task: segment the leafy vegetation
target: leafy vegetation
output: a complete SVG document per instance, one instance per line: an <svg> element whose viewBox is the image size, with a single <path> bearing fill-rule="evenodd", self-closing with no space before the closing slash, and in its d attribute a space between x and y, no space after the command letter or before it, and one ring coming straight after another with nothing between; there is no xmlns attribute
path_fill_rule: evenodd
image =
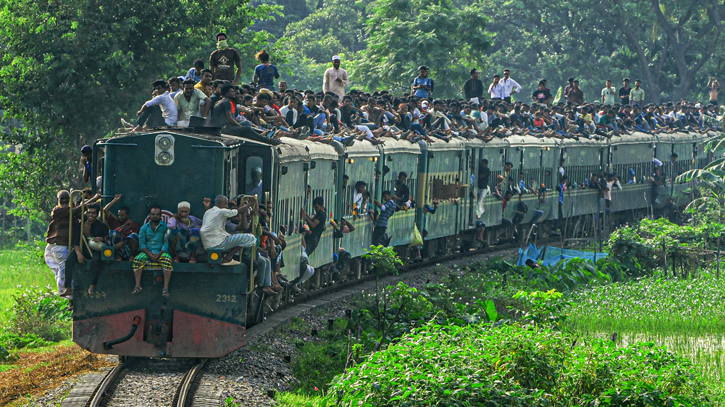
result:
<svg viewBox="0 0 725 407"><path fill-rule="evenodd" d="M611 234L609 245L609 255L618 261L631 277L639 277L645 275L652 275L655 270L664 268L665 262L665 253L664 248L666 247L669 264L672 265L675 258L679 263L680 267L686 270L693 270L711 263L714 258L712 254L703 255L702 250L716 250L718 237L725 233L725 225L711 222L699 223L695 226L687 225L681 226L671 223L667 219L661 218L654 220L645 219L636 225L622 227ZM725 246L725 238L721 243Z"/></svg>
<svg viewBox="0 0 725 407"><path fill-rule="evenodd" d="M40 338L47 341L57 342L68 337L70 332L71 313L68 309L68 301L59 297L54 290L49 287L42 289L35 287L24 289L12 297L15 302L11 310L11 315L7 330L12 334L27 336L32 343L33 338Z"/></svg>
<svg viewBox="0 0 725 407"><path fill-rule="evenodd" d="M477 324L460 327L429 323L402 338L396 345L371 355L368 359L336 378L326 398L329 404L355 406L364 400L367 405L386 406L425 405L472 405L543 406L606 405L614 406L665 405L704 406L710 402L702 391L703 383L692 370L688 361L650 343L641 343L619 348L609 341L599 340L586 345L572 346L573 338L559 332L543 329L505 325L495 329L486 324Z"/></svg>

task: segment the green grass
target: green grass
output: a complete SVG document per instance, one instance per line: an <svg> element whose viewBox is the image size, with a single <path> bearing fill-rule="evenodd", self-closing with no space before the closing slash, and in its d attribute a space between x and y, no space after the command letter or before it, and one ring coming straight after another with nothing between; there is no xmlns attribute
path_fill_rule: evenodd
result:
<svg viewBox="0 0 725 407"><path fill-rule="evenodd" d="M725 405L725 353L723 349L725 342L725 303L723 299L725 291L725 279L718 280L711 276L690 280L655 278L643 278L635 281L599 286L573 293L567 300L572 302L568 310L569 318L564 328L585 340L593 338L610 337L615 331L618 335L618 344L623 346L638 341L652 342L691 360L696 370L700 372L718 396L719 405Z"/></svg>
<svg viewBox="0 0 725 407"><path fill-rule="evenodd" d="M318 397L314 396L310 396L286 392L278 393L276 399L280 407L327 407L329 404L322 399Z"/></svg>
<svg viewBox="0 0 725 407"><path fill-rule="evenodd" d="M53 273L44 262L43 258L36 251L24 250L2 250L0 253L0 325L3 325L9 319L8 310L12 306L13 300L12 296L17 292L20 287L43 286L50 285L55 288L55 282Z"/></svg>

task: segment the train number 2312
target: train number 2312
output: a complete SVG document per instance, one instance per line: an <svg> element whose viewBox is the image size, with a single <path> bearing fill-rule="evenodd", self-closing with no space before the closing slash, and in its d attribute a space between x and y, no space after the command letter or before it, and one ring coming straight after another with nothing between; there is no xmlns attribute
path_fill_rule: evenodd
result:
<svg viewBox="0 0 725 407"><path fill-rule="evenodd" d="M229 302L230 303L236 303L237 301L236 295L217 295L216 298L216 302L220 302L225 303Z"/></svg>

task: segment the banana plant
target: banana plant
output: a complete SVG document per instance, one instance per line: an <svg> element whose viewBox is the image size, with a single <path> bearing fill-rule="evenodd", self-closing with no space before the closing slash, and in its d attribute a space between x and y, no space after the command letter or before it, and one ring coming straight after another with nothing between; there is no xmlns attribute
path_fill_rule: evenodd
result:
<svg viewBox="0 0 725 407"><path fill-rule="evenodd" d="M676 182L681 183L695 180L699 181L696 186L701 193L701 195L688 204L686 210L691 211L697 214L706 214L712 211L717 213L717 221L723 224L723 217L725 210L725 158L720 158L710 163L702 169L698 169L690 170L680 175L676 178ZM719 148L725 151L725 138L715 145L715 152Z"/></svg>

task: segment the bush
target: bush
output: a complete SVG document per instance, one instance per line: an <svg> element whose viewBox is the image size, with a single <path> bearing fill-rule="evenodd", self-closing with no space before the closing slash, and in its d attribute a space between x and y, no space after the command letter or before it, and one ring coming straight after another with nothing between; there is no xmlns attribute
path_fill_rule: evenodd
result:
<svg viewBox="0 0 725 407"><path fill-rule="evenodd" d="M431 323L402 338L400 342L372 355L365 361L335 379L325 400L330 404L348 406L368 405L372 406L439 405L569 406L588 405L627 406L663 406L668 405L701 406L710 404L702 382L692 371L689 362L649 343L639 343L618 349L611 341L598 340L586 345L572 346L572 338L562 333L545 329L510 325L493 328L486 323L461 327L439 325Z"/></svg>
<svg viewBox="0 0 725 407"><path fill-rule="evenodd" d="M55 342L68 338L70 333L71 313L68 309L68 303L65 299L58 297L50 286L43 289L36 287L25 289L13 296L14 302L11 311L11 317L7 331L12 334L23 336L33 335L38 338L48 341Z"/></svg>

